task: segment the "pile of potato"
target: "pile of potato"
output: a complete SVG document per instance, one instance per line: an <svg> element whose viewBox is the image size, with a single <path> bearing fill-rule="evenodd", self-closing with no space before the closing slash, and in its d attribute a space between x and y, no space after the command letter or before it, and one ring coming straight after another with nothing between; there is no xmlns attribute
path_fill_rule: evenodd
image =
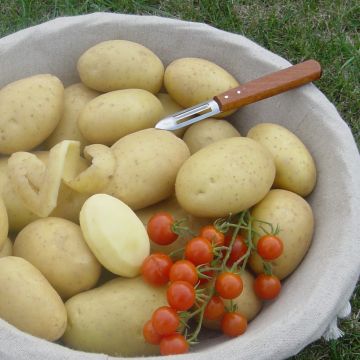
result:
<svg viewBox="0 0 360 360"><path fill-rule="evenodd" d="M142 327L155 308L166 304L165 288L150 287L139 276L141 262L152 251L170 252L185 245L186 237L164 247L150 243L145 227L150 217L157 211L169 211L178 219L186 217L193 232L219 218L250 208L253 216L279 226L285 252L273 264L274 272L281 280L292 273L302 260L311 243L314 224L311 208L303 198L313 190L316 182L316 168L311 155L299 138L283 127L269 123L256 125L244 138L227 120L207 119L174 133L155 129L154 125L164 116L201 102L238 85L238 81L223 68L205 59L193 58L177 59L165 68L161 60L149 49L139 44L123 40L113 40L100 43L89 49L80 57L77 66L81 82L65 88L58 77L47 74L37 75L11 83L0 90L0 197L0 317L25 332L52 341L60 340L65 345L86 351L128 356L156 354L159 348L144 342ZM254 278L250 271L244 274L244 291L235 301L249 320L255 317L262 307L253 290ZM263 272L261 260L255 254L250 261L251 270L256 273ZM208 328L218 328L219 324L207 322Z"/></svg>

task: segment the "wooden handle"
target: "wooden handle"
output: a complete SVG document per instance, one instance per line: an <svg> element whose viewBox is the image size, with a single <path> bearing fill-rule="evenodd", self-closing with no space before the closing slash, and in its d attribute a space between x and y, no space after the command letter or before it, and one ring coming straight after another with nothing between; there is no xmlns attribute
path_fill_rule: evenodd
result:
<svg viewBox="0 0 360 360"><path fill-rule="evenodd" d="M278 94L305 84L320 78L322 72L320 64L314 60L309 60L304 62L254 80L241 85L239 87L232 89L214 97L214 99L219 105L221 111L228 111Z"/></svg>

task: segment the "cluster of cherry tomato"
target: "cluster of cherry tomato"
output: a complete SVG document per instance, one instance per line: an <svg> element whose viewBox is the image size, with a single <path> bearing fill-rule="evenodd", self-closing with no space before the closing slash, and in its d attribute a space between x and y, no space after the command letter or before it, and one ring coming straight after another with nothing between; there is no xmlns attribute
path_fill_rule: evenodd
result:
<svg viewBox="0 0 360 360"><path fill-rule="evenodd" d="M239 265L250 256L249 245L243 235L230 233L224 234L213 225L208 225L201 229L199 235L187 242L183 250L184 258L174 262L169 255L162 253L154 253L147 257L142 264L142 275L145 281L155 286L160 286L168 284L167 293L167 299L169 306L164 306L155 310L150 320L144 325L143 334L146 341L159 346L161 355L179 354L187 352L191 344L197 342L197 336L201 328L202 319L219 320L224 334L234 337L243 334L247 327L247 319L234 308L226 309L223 299L235 299L242 293L243 284L239 271ZM156 214L149 220L147 228L150 239L154 242L161 245L169 245L178 239L177 224L169 213L162 212ZM279 294L281 287L280 281L272 274L261 274L256 278L254 290L259 297L266 300L273 299ZM257 251L264 260L272 260L280 256L283 250L283 245L280 239L271 235L265 235L258 240ZM182 325L196 316L198 320L198 325L193 333L187 334L188 328Z"/></svg>

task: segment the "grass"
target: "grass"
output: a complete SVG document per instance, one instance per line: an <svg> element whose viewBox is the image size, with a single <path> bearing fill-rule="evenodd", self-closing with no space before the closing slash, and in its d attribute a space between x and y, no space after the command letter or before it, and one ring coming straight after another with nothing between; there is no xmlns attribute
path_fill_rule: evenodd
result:
<svg viewBox="0 0 360 360"><path fill-rule="evenodd" d="M193 1L165 0L161 1L149 0L110 0L88 1L70 0L61 1L1 0L0 5L0 37L20 29L60 16L82 14L99 11L145 14L150 14L206 23L221 29L245 35L263 46L295 63L308 58L314 58L320 61L324 69L322 79L316 84L335 105L345 121L349 124L358 145L360 145L360 35L360 3L356 0L271 0L267 1L255 0L250 1L214 0ZM360 359L360 287L358 286L352 298L352 314L350 318L341 322L340 326L346 335L339 340L327 342L320 340L309 346L292 359L305 360L320 359L343 360Z"/></svg>

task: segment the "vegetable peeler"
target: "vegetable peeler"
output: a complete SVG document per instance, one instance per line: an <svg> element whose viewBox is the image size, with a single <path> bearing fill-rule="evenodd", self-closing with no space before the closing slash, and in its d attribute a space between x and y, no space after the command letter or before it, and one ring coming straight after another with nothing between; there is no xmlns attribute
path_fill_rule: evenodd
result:
<svg viewBox="0 0 360 360"><path fill-rule="evenodd" d="M322 71L321 66L316 60L308 60L306 61L248 82L214 97L213 99L183 110L168 116L161 120L156 124L155 128L166 130L175 130L210 117L213 117L223 112L233 110L241 107L270 97L311 82L320 78Z"/></svg>

